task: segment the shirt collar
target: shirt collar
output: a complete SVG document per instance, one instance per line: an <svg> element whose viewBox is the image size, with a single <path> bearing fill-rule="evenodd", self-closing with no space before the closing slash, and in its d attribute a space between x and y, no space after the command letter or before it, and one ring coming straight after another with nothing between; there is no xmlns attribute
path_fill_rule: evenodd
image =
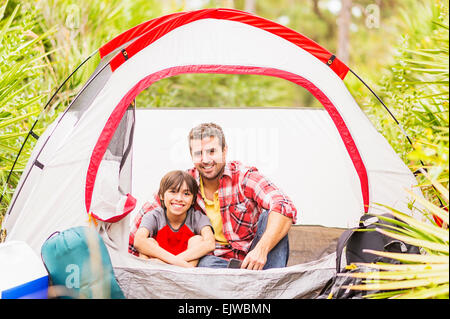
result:
<svg viewBox="0 0 450 319"><path fill-rule="evenodd" d="M232 175L231 162L227 162L225 165L223 173L223 175L229 176L231 179Z"/></svg>

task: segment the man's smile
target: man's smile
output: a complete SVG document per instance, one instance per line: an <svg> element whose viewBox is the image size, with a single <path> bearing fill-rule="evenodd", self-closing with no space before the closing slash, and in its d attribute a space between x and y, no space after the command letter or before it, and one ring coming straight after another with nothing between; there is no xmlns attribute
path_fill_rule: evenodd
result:
<svg viewBox="0 0 450 319"><path fill-rule="evenodd" d="M206 165L202 165L202 169L206 171L209 171L213 169L215 165L216 164L210 164Z"/></svg>

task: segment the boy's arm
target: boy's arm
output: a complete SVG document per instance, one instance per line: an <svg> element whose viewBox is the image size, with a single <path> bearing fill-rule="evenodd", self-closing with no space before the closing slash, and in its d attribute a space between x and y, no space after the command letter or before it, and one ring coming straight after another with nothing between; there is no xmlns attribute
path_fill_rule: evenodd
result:
<svg viewBox="0 0 450 319"><path fill-rule="evenodd" d="M198 259L204 256L215 249L215 240L214 235L212 231L211 226L207 225L209 226L204 226L201 230L200 234L201 240L197 244L190 247L181 253L176 256L180 257L187 262Z"/></svg>
<svg viewBox="0 0 450 319"><path fill-rule="evenodd" d="M161 247L158 244L153 238L148 237L150 233L148 229L142 227L137 230L135 236L134 243L134 247L141 253L150 257L157 258L167 263L183 267L194 267L186 261L179 257L172 254Z"/></svg>
<svg viewBox="0 0 450 319"><path fill-rule="evenodd" d="M154 200L151 202L145 202L142 207L138 212L135 217L130 229L129 242L129 252L133 254L133 250L137 250L135 246L134 248L134 243L135 237L137 232L140 227L141 222L144 215L155 209L161 207L161 206L157 193L153 193Z"/></svg>

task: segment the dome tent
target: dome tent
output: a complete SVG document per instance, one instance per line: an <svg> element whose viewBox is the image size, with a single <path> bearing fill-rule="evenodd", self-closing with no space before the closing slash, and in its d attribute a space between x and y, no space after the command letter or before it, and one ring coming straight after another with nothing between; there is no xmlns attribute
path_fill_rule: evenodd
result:
<svg viewBox="0 0 450 319"><path fill-rule="evenodd" d="M299 211L298 220L301 225L316 225L331 229L355 226L363 213L376 212L375 202L403 210L409 201L404 190L417 184L413 175L362 112L342 81L350 69L335 56L308 38L281 25L242 11L227 9L206 9L196 11L175 13L143 23L121 34L99 49L101 61L94 73L69 106L39 138L14 194L2 226L7 232L6 240L23 240L38 253L46 238L54 232L77 226L89 225L88 216L96 220L97 228L109 250L116 275L128 297L181 297L284 298L304 296L323 285L333 274L334 268L332 255L282 269L254 272L244 270L186 269L143 261L127 253L130 214L138 210L146 192L157 190L152 187L168 167L183 168L175 154L188 154L186 138L189 129L200 122L215 121L223 127L226 135L234 136L241 149L248 150L255 142L263 144L273 138L278 151L277 161L269 175L289 194ZM140 92L155 82L168 77L189 73L253 74L277 77L290 81L307 89L324 107L324 111L297 109L230 109L156 110L136 111L132 102ZM240 130L245 124L252 129L243 132L257 137L243 139ZM175 283L183 282L186 290L173 289ZM283 287L272 285L282 277L286 279ZM136 287L134 277L149 284ZM251 290L242 282L252 282ZM273 133L264 137L267 128ZM271 154L261 146L264 154ZM267 155L256 157L265 160Z"/></svg>

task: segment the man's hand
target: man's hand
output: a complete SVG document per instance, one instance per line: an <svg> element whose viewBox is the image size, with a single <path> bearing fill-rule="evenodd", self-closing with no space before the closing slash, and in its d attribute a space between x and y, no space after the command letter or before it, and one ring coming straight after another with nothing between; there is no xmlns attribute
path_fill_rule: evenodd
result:
<svg viewBox="0 0 450 319"><path fill-rule="evenodd" d="M245 269L254 270L262 270L267 260L267 256L268 252L265 251L262 247L258 247L258 245L256 245L254 249L249 252L245 258L242 263L241 268Z"/></svg>
<svg viewBox="0 0 450 319"><path fill-rule="evenodd" d="M291 219L280 214L275 212L273 213L269 212L269 214L266 228L260 240L255 246L247 255L243 261L241 267L243 269L258 270L262 270L267 261L267 255L273 248L288 232L292 223Z"/></svg>

